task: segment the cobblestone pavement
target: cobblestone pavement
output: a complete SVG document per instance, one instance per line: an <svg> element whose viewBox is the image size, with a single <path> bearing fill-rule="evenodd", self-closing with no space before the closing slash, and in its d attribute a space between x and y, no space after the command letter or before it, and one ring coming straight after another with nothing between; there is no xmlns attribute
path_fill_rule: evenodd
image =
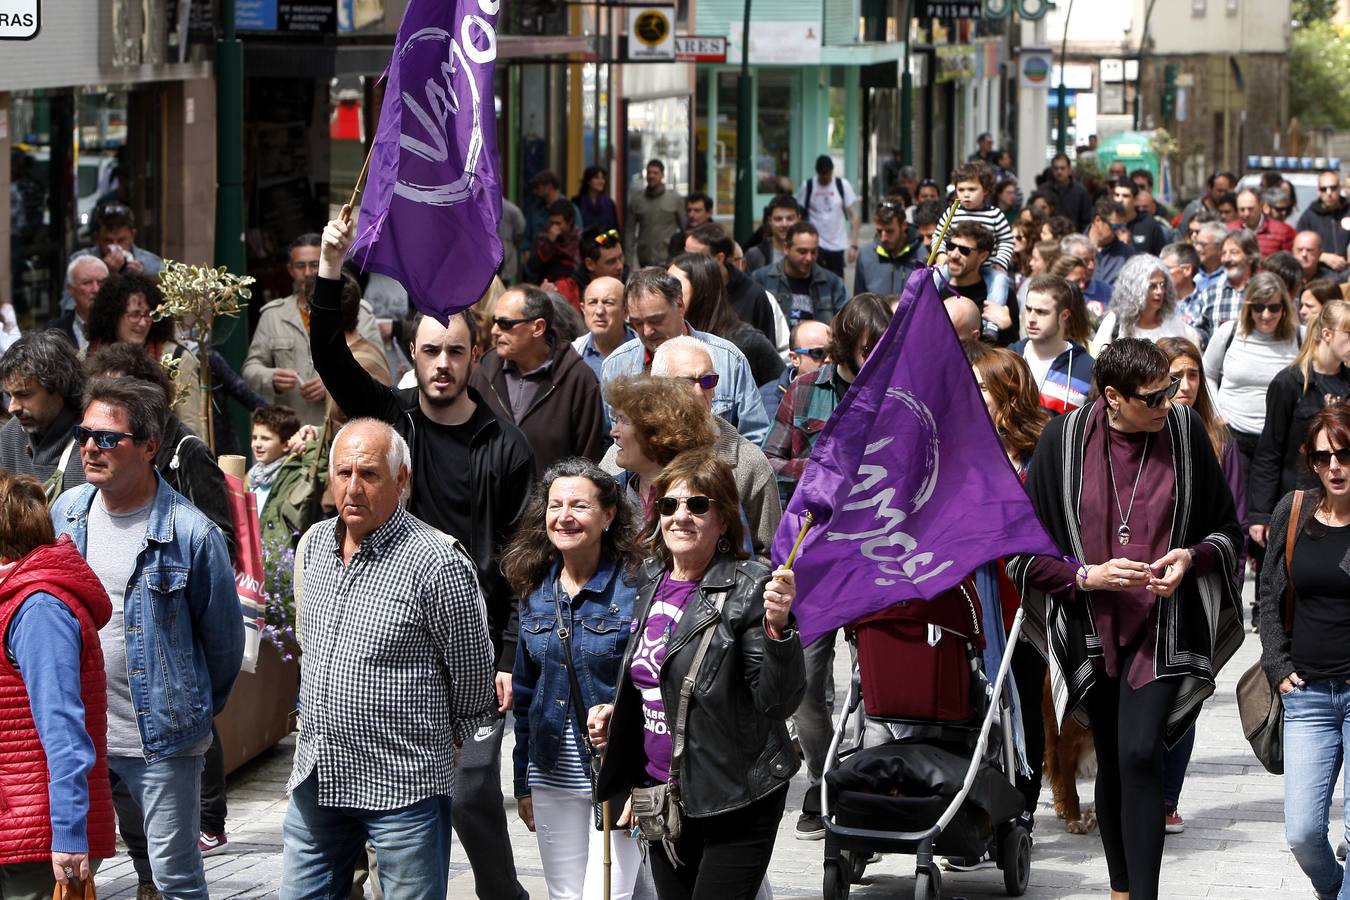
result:
<svg viewBox="0 0 1350 900"><path fill-rule="evenodd" d="M1311 896L1311 888L1292 858L1283 840L1282 781L1262 771L1242 737L1234 697L1235 680L1259 656L1258 638L1249 634L1241 650L1220 676L1219 688L1200 717L1198 740L1181 801L1181 812L1188 823L1184 834L1168 837L1161 895L1168 898L1258 898ZM229 787L228 850L205 860L213 898L273 897L280 882L281 824L286 805L284 789L293 744L289 739L271 754L233 775ZM1030 889L1025 896L1032 898L1102 898L1109 892L1097 835L1075 836L1061 831L1046 801L1039 810ZM820 898L822 843L796 841L792 833L805 784L799 775L781 828L770 875L776 898ZM857 899L913 896L913 858L888 855L868 869L863 883L852 888ZM536 900L547 899L535 840L515 818L513 802L508 799L512 841L522 881ZM988 871L947 874L943 885L945 897L1003 897L1001 873ZM125 855L105 863L98 880L103 898L135 897L136 877ZM471 872L456 847L449 898L468 900L474 896ZM509 741L504 753L504 793L510 796ZM836 669L840 685L847 676L845 651ZM1091 783L1080 782L1081 796L1091 799ZM1341 821L1340 803L1332 810L1332 823ZM1340 832L1333 824L1333 840Z"/></svg>

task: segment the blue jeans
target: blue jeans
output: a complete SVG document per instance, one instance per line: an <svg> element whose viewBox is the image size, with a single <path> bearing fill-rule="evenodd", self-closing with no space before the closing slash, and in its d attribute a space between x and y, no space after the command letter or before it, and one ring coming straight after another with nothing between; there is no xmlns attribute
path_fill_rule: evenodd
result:
<svg viewBox="0 0 1350 900"><path fill-rule="evenodd" d="M165 900L184 898L208 898L208 890L198 841L200 832L200 786L203 756L172 756L149 764L141 757L109 756L108 766L113 782L125 785L141 814L148 856L156 886Z"/></svg>
<svg viewBox="0 0 1350 900"><path fill-rule="evenodd" d="M437 795L395 810L373 811L319 804L317 770L293 790L283 826L283 871L280 900L346 900L351 896L353 871L358 858L364 855L367 839L374 846L381 890L385 897L400 900L444 900L447 892L451 836L451 798Z"/></svg>
<svg viewBox="0 0 1350 900"><path fill-rule="evenodd" d="M1350 685L1334 680L1316 680L1283 696L1284 710L1285 803L1286 837L1295 858L1321 900L1350 900L1350 883L1328 840L1329 811L1337 777L1341 770L1346 747L1350 740ZM1347 806L1346 837L1350 840L1350 806ZM1344 788L1350 789L1350 776Z"/></svg>

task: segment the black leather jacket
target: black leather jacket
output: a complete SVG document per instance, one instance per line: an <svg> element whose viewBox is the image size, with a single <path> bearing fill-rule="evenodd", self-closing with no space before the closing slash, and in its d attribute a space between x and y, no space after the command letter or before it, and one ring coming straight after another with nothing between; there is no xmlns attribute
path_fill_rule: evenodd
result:
<svg viewBox="0 0 1350 900"><path fill-rule="evenodd" d="M718 628L704 660L689 708L680 784L684 810L691 817L710 816L741 808L786 785L801 764L790 744L785 722L801 701L806 686L803 650L793 622L788 637L778 641L768 640L763 629L763 592L771 570L761 563L717 555L703 577L697 597L690 604L673 635L661 671L661 693L672 732L681 683L691 666L705 627ZM609 743L596 791L602 799L612 799L649 780L644 768L642 700L627 674L638 642L629 641L609 731ZM660 561L649 558L643 568L644 578L633 608L640 633L662 572ZM719 620L713 600L718 592L726 594Z"/></svg>

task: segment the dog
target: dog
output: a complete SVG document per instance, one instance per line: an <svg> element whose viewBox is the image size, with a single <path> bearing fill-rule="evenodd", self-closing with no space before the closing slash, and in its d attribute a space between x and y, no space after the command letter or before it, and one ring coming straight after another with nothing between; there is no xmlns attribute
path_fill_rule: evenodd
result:
<svg viewBox="0 0 1350 900"><path fill-rule="evenodd" d="M1097 822L1094 808L1090 804L1085 810L1081 805L1076 782L1078 777L1095 776L1096 764L1095 748L1091 732L1073 717L1068 717L1062 727L1058 727L1050 681L1048 674L1044 685L1042 708L1045 738L1044 772L1050 783L1056 815L1065 821L1066 832L1074 834L1087 834L1096 828Z"/></svg>

